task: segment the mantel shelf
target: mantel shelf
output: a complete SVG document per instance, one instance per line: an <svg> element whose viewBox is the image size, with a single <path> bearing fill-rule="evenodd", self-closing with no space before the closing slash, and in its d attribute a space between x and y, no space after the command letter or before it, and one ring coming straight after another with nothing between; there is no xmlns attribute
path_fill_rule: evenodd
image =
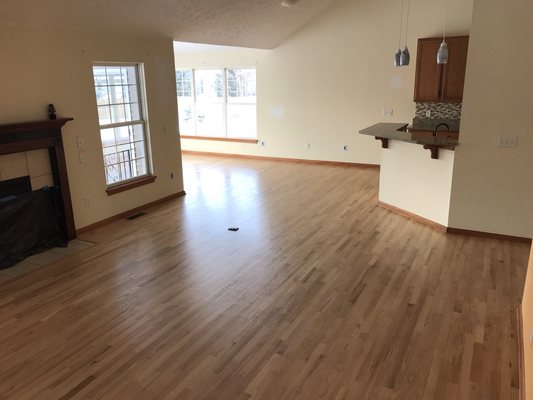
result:
<svg viewBox="0 0 533 400"><path fill-rule="evenodd" d="M0 125L0 134L29 132L40 131L50 129L57 129L62 127L68 122L73 120L73 118L59 118L53 119L40 120L25 122L13 123Z"/></svg>

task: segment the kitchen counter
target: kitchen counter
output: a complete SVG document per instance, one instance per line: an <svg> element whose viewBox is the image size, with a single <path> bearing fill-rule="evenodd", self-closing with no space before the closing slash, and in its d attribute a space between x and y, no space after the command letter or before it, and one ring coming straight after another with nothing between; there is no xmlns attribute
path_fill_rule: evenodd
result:
<svg viewBox="0 0 533 400"><path fill-rule="evenodd" d="M379 205L393 211L398 212L425 223L439 230L445 230L448 223L453 167L455 152L451 151L458 144L458 140L443 135L435 137L430 133L426 132L418 133L409 131L409 123L379 123L359 131L361 135L373 136L376 140L380 140L382 147L386 149L381 152L379 183ZM426 150L430 150L432 155L430 159Z"/></svg>
<svg viewBox="0 0 533 400"><path fill-rule="evenodd" d="M378 123L367 128L360 130L359 133L374 136L381 136L394 134L398 133L399 134L403 133L406 134L407 128L409 124L407 123ZM402 137L401 135L398 137Z"/></svg>
<svg viewBox="0 0 533 400"><path fill-rule="evenodd" d="M388 148L388 140L394 140L421 145L426 149L431 150L431 158L436 159L438 158L438 152L439 148L445 148L451 150L453 150L459 143L457 139L442 135L442 133L447 134L445 130L437 136L429 135L423 132L408 132L408 123L378 123L367 128L360 130L359 133L365 135L374 136L376 140L381 140L383 148Z"/></svg>

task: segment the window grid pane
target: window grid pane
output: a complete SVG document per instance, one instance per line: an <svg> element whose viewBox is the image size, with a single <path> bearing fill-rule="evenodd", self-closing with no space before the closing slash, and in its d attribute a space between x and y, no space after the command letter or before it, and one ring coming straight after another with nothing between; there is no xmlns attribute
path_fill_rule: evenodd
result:
<svg viewBox="0 0 533 400"><path fill-rule="evenodd" d="M254 69L227 69L228 102L235 103L249 103L251 104L256 103L256 77Z"/></svg>
<svg viewBox="0 0 533 400"><path fill-rule="evenodd" d="M209 69L194 70L188 69L176 69L176 80L180 135L190 135L237 138L256 138L257 134L256 117L256 68L235 68L223 70Z"/></svg>
<svg viewBox="0 0 533 400"><path fill-rule="evenodd" d="M228 122L227 126L228 132L228 137L251 138L256 138L256 109L255 104L228 104L227 108Z"/></svg>
<svg viewBox="0 0 533 400"><path fill-rule="evenodd" d="M178 97L192 97L192 70L176 70L176 79L177 93Z"/></svg>
<svg viewBox="0 0 533 400"><path fill-rule="evenodd" d="M148 174L148 162L147 157L144 124L140 105L141 101L138 83L138 66L134 65L124 66L94 66L93 71L103 153L106 178L106 183L110 185ZM114 124L122 124L115 127Z"/></svg>
<svg viewBox="0 0 533 400"><path fill-rule="evenodd" d="M224 70L195 70L195 84L196 100L197 102L218 103L223 103L224 99Z"/></svg>

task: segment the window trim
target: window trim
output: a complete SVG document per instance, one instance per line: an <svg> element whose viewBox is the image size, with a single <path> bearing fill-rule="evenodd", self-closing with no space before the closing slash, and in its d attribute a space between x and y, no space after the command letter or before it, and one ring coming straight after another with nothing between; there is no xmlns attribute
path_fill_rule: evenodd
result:
<svg viewBox="0 0 533 400"><path fill-rule="evenodd" d="M259 139L257 137L257 66L229 66L225 67L211 66L207 67L176 67L175 72L179 70L188 70L192 72L191 77L191 86L192 102L194 107L193 111L194 129L195 134L182 134L179 128L179 137L187 139L209 140L235 142L252 143L257 143ZM205 104L222 104L224 109L223 115L225 136L213 136L197 135L197 103L198 105L196 90L196 75L194 72L198 70L223 70L223 101L220 103L202 103ZM228 93L227 89L228 79L227 69L251 69L255 71L256 75L256 99L255 103L228 103ZM254 138L233 136L228 136L228 105L255 105L256 109L256 119L255 123L256 127L256 137Z"/></svg>
<svg viewBox="0 0 533 400"><path fill-rule="evenodd" d="M146 173L132 178L109 184L107 182L103 146L100 135L100 147L102 154L102 158L104 169L104 180L106 184L106 191L108 195L112 195L137 187L154 182L157 177L153 174L153 167L151 145L151 138L149 126L145 74L144 63L140 62L97 61L92 63L91 71L94 77L93 67L106 67L135 66L136 83L139 99L138 99L140 119L136 120L100 125L99 117L97 112L97 122L100 133L102 129L107 129L128 126L142 125L143 131L143 137L146 167ZM96 95L96 86L93 77L93 86ZM98 105L96 97L96 109L98 112Z"/></svg>
<svg viewBox="0 0 533 400"><path fill-rule="evenodd" d="M108 186L106 190L108 196L114 195L134 188L146 185L152 183L156 180L157 176L153 175L141 175L143 176L136 177L128 180L122 181L112 186Z"/></svg>
<svg viewBox="0 0 533 400"><path fill-rule="evenodd" d="M181 135L180 133L180 138L184 139L201 140L221 141L230 142L249 143L254 144L258 143L259 139L255 139L227 137L206 136L190 135Z"/></svg>

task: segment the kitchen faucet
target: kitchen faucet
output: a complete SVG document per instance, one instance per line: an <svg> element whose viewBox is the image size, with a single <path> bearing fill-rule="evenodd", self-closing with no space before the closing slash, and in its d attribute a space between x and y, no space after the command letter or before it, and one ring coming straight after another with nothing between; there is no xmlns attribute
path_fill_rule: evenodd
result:
<svg viewBox="0 0 533 400"><path fill-rule="evenodd" d="M433 136L435 137L437 136L437 132L439 127L444 126L446 127L447 131L450 131L449 125L445 123L440 123L437 125L436 126L433 131Z"/></svg>

